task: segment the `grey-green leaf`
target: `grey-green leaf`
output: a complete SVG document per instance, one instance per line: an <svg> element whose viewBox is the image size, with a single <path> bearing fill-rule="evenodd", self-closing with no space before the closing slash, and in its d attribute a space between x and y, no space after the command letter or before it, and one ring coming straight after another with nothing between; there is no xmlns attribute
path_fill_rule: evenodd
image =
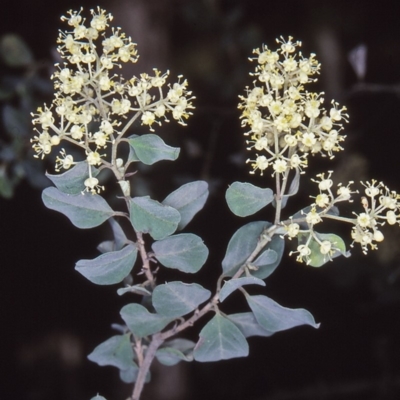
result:
<svg viewBox="0 0 400 400"><path fill-rule="evenodd" d="M138 366L135 364L134 366L128 367L130 368L124 370L120 370L119 373L120 379L125 383L129 383L127 384L134 383L137 379L137 377L139 370ZM148 373L145 382L149 382L150 378L150 373Z"/></svg>
<svg viewBox="0 0 400 400"><path fill-rule="evenodd" d="M158 261L167 268L173 268L188 273L195 273L199 271L204 264L209 254L208 248L204 244L201 238L193 234L189 233L187 234L180 234L171 236L159 241L154 242L152 245L152 249Z"/></svg>
<svg viewBox="0 0 400 400"><path fill-rule="evenodd" d="M253 312L258 323L266 330L274 333L302 325L309 325L315 328L319 328L319 324L316 323L311 313L304 309L291 309L283 307L268 297L261 295L255 296L246 296L248 304Z"/></svg>
<svg viewBox="0 0 400 400"><path fill-rule="evenodd" d="M88 164L86 161L82 161L73 166L72 168L61 174L54 175L46 173L46 175L60 191L69 194L81 194L85 187L84 182L89 176ZM99 173L99 170L92 166L91 171L93 177L97 177Z"/></svg>
<svg viewBox="0 0 400 400"><path fill-rule="evenodd" d="M195 181L183 185L166 197L162 204L170 206L179 211L181 219L178 225L178 230L182 230L204 206L209 194L207 181Z"/></svg>
<svg viewBox="0 0 400 400"><path fill-rule="evenodd" d="M103 396L97 395L93 397L92 396L91 400L106 400Z"/></svg>
<svg viewBox="0 0 400 400"><path fill-rule="evenodd" d="M167 317L157 314L151 313L144 307L136 303L132 303L127 305L122 308L120 313L123 320L124 320L128 327L136 337L141 338L159 332L176 318Z"/></svg>
<svg viewBox="0 0 400 400"><path fill-rule="evenodd" d="M253 277L241 277L243 278L232 279L228 281L225 282L220 292L219 297L220 301L223 302L229 295L240 287L245 286L243 285L257 284L255 285L265 286L265 282L260 279Z"/></svg>
<svg viewBox="0 0 400 400"><path fill-rule="evenodd" d="M108 221L111 226L114 238L114 249L112 250L118 250L122 249L124 245L128 244L128 240L123 230L120 225L114 218L110 218Z"/></svg>
<svg viewBox="0 0 400 400"><path fill-rule="evenodd" d="M128 139L127 140L134 150L135 154L140 161L147 165L151 165L159 161L164 160L168 160L173 161L177 159L179 155L180 149L176 148L166 145L162 139L158 136L154 134L147 134Z"/></svg>
<svg viewBox="0 0 400 400"><path fill-rule="evenodd" d="M233 276L237 271L245 262L252 253L253 252L262 233L270 224L263 221L257 221L255 222L251 222L243 226L236 231L229 242L225 257L222 262L223 271L225 276Z"/></svg>
<svg viewBox="0 0 400 400"><path fill-rule="evenodd" d="M54 210L66 215L75 226L82 229L92 228L100 225L109 218L114 215L114 212L104 199L100 195L84 194L86 195L80 194L70 195L62 192L54 187L50 187L43 190L42 195L42 199L46 207Z"/></svg>
<svg viewBox="0 0 400 400"><path fill-rule="evenodd" d="M179 213L176 209L153 200L148 196L141 197L136 197L130 200L130 219L134 228L138 231L145 233L149 233L154 240L160 240L174 233L181 218Z"/></svg>
<svg viewBox="0 0 400 400"><path fill-rule="evenodd" d="M229 208L236 216L245 217L255 213L273 201L273 192L270 188L263 189L249 183L235 182L226 190L226 200Z"/></svg>
<svg viewBox="0 0 400 400"><path fill-rule="evenodd" d="M244 313L231 314L227 316L240 330L246 338L249 337L256 336L267 337L272 336L273 332L267 330L262 327L257 321L253 313L251 312L246 312Z"/></svg>
<svg viewBox="0 0 400 400"><path fill-rule="evenodd" d="M137 257L137 247L131 244L118 251L113 251L103 254L92 260L81 260L76 263L75 269L92 282L99 285L109 285L121 282L131 272Z"/></svg>
<svg viewBox="0 0 400 400"><path fill-rule="evenodd" d="M133 352L132 345L130 341L130 334L125 334L123 335L117 335L110 338L96 347L88 356L89 360L96 363L101 366L114 366L122 370L125 370L136 365L133 361Z"/></svg>
<svg viewBox="0 0 400 400"><path fill-rule="evenodd" d="M200 338L194 350L194 360L201 362L208 362L248 356L249 350L248 344L244 336L236 325L220 314L216 314L204 327L199 334Z"/></svg>
<svg viewBox="0 0 400 400"><path fill-rule="evenodd" d="M104 253L112 251L121 250L125 245L129 243L129 241L120 225L114 218L110 218L108 221L111 227L113 234L114 240L110 240L104 241L98 245L97 249L101 252Z"/></svg>
<svg viewBox="0 0 400 400"><path fill-rule="evenodd" d="M158 314L168 317L176 318L187 314L196 309L201 304L210 298L211 292L200 285L194 283L192 284L186 284L182 282L176 281L159 285L154 289L152 299L153 305Z"/></svg>
<svg viewBox="0 0 400 400"><path fill-rule="evenodd" d="M191 362L193 359L192 351L195 346L195 343L189 340L183 339L176 339L165 343L162 348L158 349L156 353L156 357L161 364L169 366L175 365L181 361Z"/></svg>
<svg viewBox="0 0 400 400"><path fill-rule="evenodd" d="M264 279L271 275L275 270L281 261L284 250L285 242L283 238L278 235L274 235L271 240L266 246L260 256L253 261L252 265L256 267L256 269L250 271L251 275L259 278Z"/></svg>

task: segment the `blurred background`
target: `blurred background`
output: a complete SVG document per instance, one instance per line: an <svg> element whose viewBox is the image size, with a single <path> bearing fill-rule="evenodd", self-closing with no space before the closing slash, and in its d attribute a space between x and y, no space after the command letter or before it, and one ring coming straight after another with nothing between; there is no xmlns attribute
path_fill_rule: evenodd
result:
<svg viewBox="0 0 400 400"><path fill-rule="evenodd" d="M52 165L32 159L29 140L33 133L29 113L52 98L52 85L49 77L58 59L55 44L61 24L59 17L71 9L104 7L114 15L114 25L119 26L138 44L139 62L125 73L129 76L157 68L171 71L171 78L183 73L196 97L196 109L186 128L171 123L161 129L166 142L182 148L178 162L161 163L150 170L143 169L134 182L135 193L148 193L160 200L187 180L204 179L210 183L211 193L205 208L186 229L201 236L210 249L210 258L198 278L203 285L213 290L230 236L245 222L272 217L258 214L244 221L229 212L224 199L226 187L234 181L249 181L262 187L273 186L267 173L264 177L250 176L245 161L248 155L237 109L238 97L253 80L248 74L255 67L248 60L253 48L266 44L274 49L276 37L290 35L303 42L303 55L315 52L322 66L319 82L308 90L324 91L326 100L334 99L347 106L351 118L346 130L345 150L331 162L315 157L302 181L302 193L288 205L288 215L309 204L308 194L316 188L308 179L321 171L335 170L335 182L381 179L392 189L399 191L400 103L400 8L397 1L367 2L363 1L177 0L126 0L101 2L2 0L0 19L0 154L1 275L0 284L1 357L0 398L36 400L87 400L99 392L109 400L126 399L132 389L119 381L117 370L110 367L99 367L85 359L95 346L114 334L110 324L119 321L119 310L128 300L117 296L115 287L96 287L74 271L76 260L96 257L96 245L111 234L107 225L88 231L77 230L63 215L45 209L40 198L41 189L50 183L43 177L44 169L54 173ZM350 259L341 258L318 269L295 263L288 257L268 280L266 294L284 306L308 309L322 325L319 330L301 327L266 338L251 338L249 358L207 364L193 363L168 368L154 365L153 384L144 391L143 400L228 399L265 400L313 399L368 400L400 399L400 234L391 228L377 251L364 256L356 246ZM228 312L245 311L244 305L239 295L226 305ZM194 340L200 328L195 328L185 336ZM343 230L342 236L349 245L351 232ZM12 56L15 49L23 53L18 62Z"/></svg>

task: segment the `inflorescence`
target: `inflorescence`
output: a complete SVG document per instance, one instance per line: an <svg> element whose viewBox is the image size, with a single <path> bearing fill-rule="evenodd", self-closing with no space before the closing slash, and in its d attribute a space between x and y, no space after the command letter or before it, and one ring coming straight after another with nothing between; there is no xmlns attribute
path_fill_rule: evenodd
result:
<svg viewBox="0 0 400 400"><path fill-rule="evenodd" d="M42 158L51 153L53 146L58 146L64 140L84 149L89 169L89 178L85 181L86 189L94 194L100 190L97 178L91 176L91 166L116 165L118 159L114 155L107 160L105 149L109 143L113 144L123 136L134 121L140 117L140 122L152 131L154 124L161 124L161 120L168 121L168 115L184 126L193 109L191 92L187 90L187 81L180 76L177 82L170 84L165 88L169 72L163 73L156 69L152 75L144 73L126 81L121 75L112 72L115 67L120 68L125 63L136 63L138 59L136 44L118 28L108 28L113 18L104 9L91 10L92 17L89 24L85 25L86 21L81 15L81 11L69 11L69 15L60 18L71 26L71 31L60 31L58 39L58 51L65 62L61 65L56 64L57 71L53 74L55 97L50 107L38 108L33 120L37 134L32 140L36 156ZM56 160L56 170L70 168L76 161L63 148Z"/></svg>
<svg viewBox="0 0 400 400"><path fill-rule="evenodd" d="M347 122L348 118L345 107L341 107L333 100L329 112L323 108L323 93L313 93L304 89L304 85L317 80L314 76L319 73L320 66L313 53L306 59L298 49L301 45L300 41L293 42L290 36L286 42L283 38L276 40L280 47L277 51L272 51L263 45L261 50L257 49L253 51L257 56L249 59L257 62L255 72L250 74L256 77L253 88L246 88L247 94L239 97L241 101L238 108L242 110L242 126L251 128L244 134L250 137L248 150L257 150L255 159L248 159L253 169L252 174L258 169L262 174L270 165L275 173L282 174L291 169L301 169L307 166L307 158L309 154L319 153L325 156L334 157L333 153L342 150L340 143L345 139L341 133L343 121Z"/></svg>

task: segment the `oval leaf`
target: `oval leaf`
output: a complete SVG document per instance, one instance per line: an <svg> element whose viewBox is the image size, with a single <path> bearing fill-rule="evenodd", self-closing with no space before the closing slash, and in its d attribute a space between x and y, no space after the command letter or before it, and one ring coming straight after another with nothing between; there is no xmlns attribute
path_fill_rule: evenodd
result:
<svg viewBox="0 0 400 400"><path fill-rule="evenodd" d="M236 231L229 242L226 254L222 262L223 271L225 276L233 276L238 269L243 265L254 250L257 244L258 240L264 229L272 224L262 221L257 221L255 222L251 222L243 226Z"/></svg>
<svg viewBox="0 0 400 400"><path fill-rule="evenodd" d="M274 333L265 329L260 325L258 323L253 313L249 312L243 313L231 314L227 316L240 330L246 338L254 336L269 337Z"/></svg>
<svg viewBox="0 0 400 400"><path fill-rule="evenodd" d="M226 190L226 200L229 208L236 216L245 217L255 213L273 201L273 192L270 188L263 189L248 183L235 182Z"/></svg>
<svg viewBox="0 0 400 400"><path fill-rule="evenodd" d="M136 382L139 371L139 369L137 365L136 365L124 370L120 370L119 373L120 379L125 383L132 383ZM145 379L145 383L148 383L150 380L150 372L148 372Z"/></svg>
<svg viewBox="0 0 400 400"><path fill-rule="evenodd" d="M162 204L170 206L179 211L181 219L178 225L178 230L182 230L203 207L209 194L207 181L195 181L183 185L166 197Z"/></svg>
<svg viewBox="0 0 400 400"><path fill-rule="evenodd" d="M114 240L110 240L104 241L97 246L97 250L98 250L102 253L104 253L112 251L121 250L125 245L129 243L129 241L126 236L123 230L119 224L114 218L110 218L108 221L111 226L113 232Z"/></svg>
<svg viewBox="0 0 400 400"><path fill-rule="evenodd" d="M260 279L253 277L244 277L242 278L232 279L224 283L224 285L221 290L219 294L219 298L222 303L232 292L233 292L240 287L241 287L245 285L254 284L262 286L266 286L265 282Z"/></svg>
<svg viewBox="0 0 400 400"><path fill-rule="evenodd" d="M199 334L200 338L194 350L194 360L201 362L208 362L248 356L249 350L248 344L244 336L236 325L220 314L216 314L204 327Z"/></svg>
<svg viewBox="0 0 400 400"><path fill-rule="evenodd" d="M141 338L159 332L172 321L175 319L173 318L167 317L156 314L151 313L144 307L138 304L133 303L127 305L122 308L120 313L122 318L125 322L130 330L137 338Z"/></svg>
<svg viewBox="0 0 400 400"><path fill-rule="evenodd" d="M283 307L268 297L261 295L256 296L246 296L246 299L250 307L253 312L258 323L266 330L274 333L280 331L286 330L301 325L309 325L315 328L319 328L319 324L316 324L314 319L310 312L304 309L291 309Z"/></svg>
<svg viewBox="0 0 400 400"><path fill-rule="evenodd" d="M137 258L137 248L133 245L129 245L118 251L114 251L103 254L92 260L81 260L76 263L75 269L92 282L99 285L109 285L121 282L131 271Z"/></svg>
<svg viewBox="0 0 400 400"><path fill-rule="evenodd" d="M154 240L161 240L175 232L176 229L180 220L180 213L173 208L162 204L152 199L148 196L144 196L142 197L136 197L130 200L130 219L135 230L145 233L149 233Z"/></svg>
<svg viewBox="0 0 400 400"><path fill-rule="evenodd" d="M152 244L152 248L158 261L166 267L176 269L188 273L195 273L199 271L204 264L209 254L208 248L204 244L201 238L193 234L177 234L179 235L174 235L160 241L157 241Z"/></svg>
<svg viewBox="0 0 400 400"><path fill-rule="evenodd" d="M83 194L70 195L62 192L54 187L50 187L43 190L42 195L42 199L46 207L54 210L66 215L75 226L82 229L92 228L100 225L109 218L114 215L114 212L103 198L99 195Z"/></svg>
<svg viewBox="0 0 400 400"><path fill-rule="evenodd" d="M151 165L159 161L164 160L168 160L173 161L177 159L179 155L180 149L176 148L166 145L162 139L158 136L154 134L147 134L128 139L127 140L132 147L137 158L142 162L147 165Z"/></svg>
<svg viewBox="0 0 400 400"><path fill-rule="evenodd" d="M175 281L177 282L171 282L159 285L154 289L152 299L153 305L156 311L161 315L169 317L179 317L187 314L194 310L202 303L209 299L211 295L210 291L197 284L184 284L186 283Z"/></svg>
<svg viewBox="0 0 400 400"><path fill-rule="evenodd" d="M166 343L162 348L158 349L156 353L156 357L160 363L164 365L171 366L175 365L181 361L191 362L193 359L192 351L195 346L195 343L189 340L183 339L176 339Z"/></svg>
<svg viewBox="0 0 400 400"><path fill-rule="evenodd" d="M278 235L274 235L271 240L266 246L261 254L252 264L256 269L250 271L251 275L259 278L264 279L271 275L275 270L280 263L283 255L285 243L284 239Z"/></svg>
<svg viewBox="0 0 400 400"><path fill-rule="evenodd" d="M85 187L84 182L89 176L88 163L85 161L83 161L78 163L70 169L65 172L61 174L54 175L46 173L46 175L60 191L69 194L81 194ZM92 166L91 168L92 176L97 177L100 171Z"/></svg>
<svg viewBox="0 0 400 400"><path fill-rule="evenodd" d="M137 366L133 361L133 352L132 345L130 341L130 334L126 334L122 335L117 335L110 338L96 347L88 356L89 360L96 363L101 366L114 366L122 370L125 370L131 367Z"/></svg>

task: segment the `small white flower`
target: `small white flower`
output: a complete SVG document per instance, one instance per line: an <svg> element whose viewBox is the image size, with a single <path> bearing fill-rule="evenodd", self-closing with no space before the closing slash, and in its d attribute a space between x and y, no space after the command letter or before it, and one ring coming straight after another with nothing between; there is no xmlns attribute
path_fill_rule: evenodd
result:
<svg viewBox="0 0 400 400"><path fill-rule="evenodd" d="M325 240L321 242L320 247L320 252L325 255L331 252L332 247L332 243L330 241L326 240Z"/></svg>

